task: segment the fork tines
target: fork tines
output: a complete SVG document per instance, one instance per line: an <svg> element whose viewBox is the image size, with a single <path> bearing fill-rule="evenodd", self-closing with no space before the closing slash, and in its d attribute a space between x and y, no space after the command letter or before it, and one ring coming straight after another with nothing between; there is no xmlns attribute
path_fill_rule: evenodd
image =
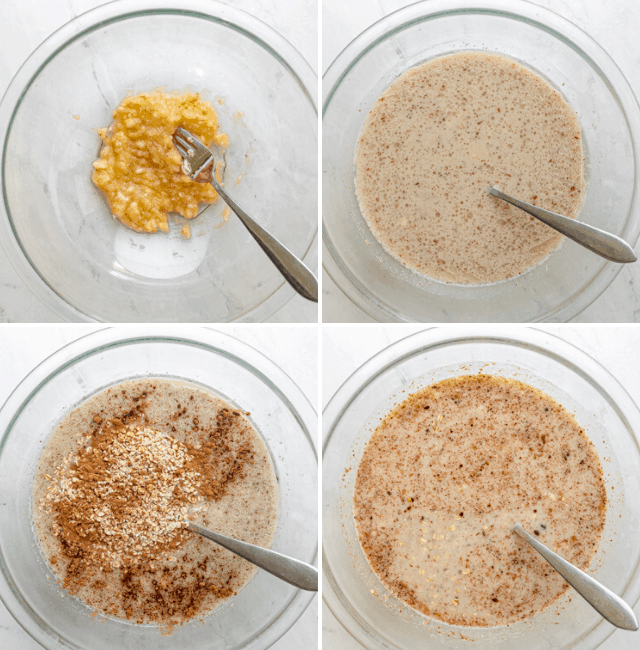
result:
<svg viewBox="0 0 640 650"><path fill-rule="evenodd" d="M192 172L191 176L195 178L202 168L208 164L213 156L212 152L194 135L182 127L178 127L173 137L174 144L183 158L186 160Z"/></svg>

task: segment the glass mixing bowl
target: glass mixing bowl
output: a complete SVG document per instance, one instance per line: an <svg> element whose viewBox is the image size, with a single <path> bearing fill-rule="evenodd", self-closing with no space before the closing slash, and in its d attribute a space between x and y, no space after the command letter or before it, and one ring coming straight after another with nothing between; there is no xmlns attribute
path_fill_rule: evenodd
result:
<svg viewBox="0 0 640 650"><path fill-rule="evenodd" d="M14 617L33 638L49 650L166 650L178 648L227 650L268 648L291 627L314 597L312 592L302 592L260 569L242 591L203 619L176 628L170 636L162 636L158 627L133 625L110 617L102 624L77 598L59 596L57 588L35 538L30 516L32 483L38 459L50 432L63 415L88 397L113 384L143 376L178 378L210 389L251 413L251 419L270 451L278 479L279 495L279 519L272 549L313 564L317 551L317 457L314 443L317 427L317 414L292 380L276 365L249 346L219 332L205 330L191 331L171 327L152 337L126 328L98 331L72 343L52 355L29 374L8 398L0 413L0 597Z"/></svg>
<svg viewBox="0 0 640 650"><path fill-rule="evenodd" d="M634 246L640 232L640 219L636 182L639 164L640 112L636 98L616 64L587 34L555 13L521 0L429 0L411 5L380 20L350 43L330 66L323 79L323 266L342 291L358 306L378 321L459 322L524 322L569 320L596 299L613 280L622 266L608 262L567 240L543 262L521 276L495 284L470 286L443 283L415 273L388 254L372 234L360 210L355 191L354 155L357 138L371 105L392 82L406 70L436 56L463 50L489 50L520 61L556 87L579 115L586 158L588 187L579 219L618 235Z"/></svg>
<svg viewBox="0 0 640 650"><path fill-rule="evenodd" d="M579 597L567 595L535 617L511 625L492 628L454 627L421 615L392 596L369 567L357 539L352 509L355 474L364 446L385 414L412 392L445 378L481 372L520 380L545 392L573 413L596 448L603 466L608 499L606 524L600 547L588 570L595 577L634 606L640 597L640 452L639 447L640 411L626 391L599 363L570 344L544 332L526 328L511 329L465 326L450 332L438 328L420 332L391 345L361 366L339 389L323 412L324 429L322 498L323 546L323 598L338 620L368 650L489 650L538 650L545 647L555 650L593 650L615 629Z"/></svg>
<svg viewBox="0 0 640 650"><path fill-rule="evenodd" d="M112 218L108 205L91 180L92 162L97 158L101 142L95 130L110 125L114 108L129 94L156 89L199 92L215 106L222 130L229 135L225 179L229 193L313 270L317 265L317 78L300 54L283 38L266 25L242 11L212 0L118 0L83 14L53 34L29 58L13 79L0 105L0 148L2 152L0 234L7 256L29 288L57 314L69 321L156 322L195 322L262 321L274 313L295 294L234 214L221 228L223 205L221 199L190 223L191 239L181 236L182 217L171 218L171 233L138 234Z"/></svg>

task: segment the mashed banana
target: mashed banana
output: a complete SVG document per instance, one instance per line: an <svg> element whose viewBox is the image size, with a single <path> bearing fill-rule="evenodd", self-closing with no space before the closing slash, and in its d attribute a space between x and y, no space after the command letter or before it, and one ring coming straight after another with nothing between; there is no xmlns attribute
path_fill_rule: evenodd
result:
<svg viewBox="0 0 640 650"><path fill-rule="evenodd" d="M159 90L126 98L113 112L113 125L98 132L104 144L99 159L94 162L93 182L106 196L113 214L127 226L140 232L168 231L168 212L176 212L188 219L198 216L198 203L214 203L218 194L209 183L196 183L181 171L182 159L171 138L180 125L188 130L208 146L212 144L228 147L228 136L218 132L217 115L210 103L203 100L196 93L168 94Z"/></svg>

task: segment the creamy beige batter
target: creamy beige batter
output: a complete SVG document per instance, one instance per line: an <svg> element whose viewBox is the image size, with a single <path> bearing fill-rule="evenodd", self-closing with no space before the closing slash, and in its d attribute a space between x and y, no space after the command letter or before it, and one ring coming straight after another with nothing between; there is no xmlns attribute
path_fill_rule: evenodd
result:
<svg viewBox="0 0 640 650"><path fill-rule="evenodd" d="M392 84L374 104L363 126L356 153L356 189L361 209L373 233L391 255L415 271L441 281L465 284L493 283L521 274L543 260L560 243L562 236L525 213L486 193L495 184L507 194L575 219L582 204L585 184L580 124L571 106L547 82L515 61L499 55L482 52L464 52L437 58L408 71Z"/></svg>
<svg viewBox="0 0 640 650"><path fill-rule="evenodd" d="M237 463L242 452L249 460L221 498L207 501L195 514L195 521L208 528L263 547L269 547L274 537L278 515L278 495L275 471L266 446L243 412L212 393L188 383L151 378L134 380L117 385L93 396L65 416L50 437L41 456L34 481L33 508L35 529L43 551L61 585L69 578L69 558L62 553L60 540L54 534L54 518L40 506L51 483L50 478L68 455L89 440L88 434L98 426L95 420L114 418L141 423L173 436L176 440L194 445L213 440L216 446L212 453L217 453L221 473ZM135 575L126 575L123 570L97 571L81 580L71 579L71 592L98 612L139 623L157 623L165 626L208 613L242 588L256 572L255 566L200 536L187 533L188 540L177 549L167 549Z"/></svg>
<svg viewBox="0 0 640 650"><path fill-rule="evenodd" d="M443 381L413 395L385 417L366 446L357 471L354 498L354 512L360 544L374 572L393 594L419 612L451 624L466 626L497 626L536 615L557 600L569 586L536 552L510 529L517 522L554 551L585 570L598 548L605 521L606 496L601 467L595 449L573 416L549 397L520 382L480 375Z"/></svg>

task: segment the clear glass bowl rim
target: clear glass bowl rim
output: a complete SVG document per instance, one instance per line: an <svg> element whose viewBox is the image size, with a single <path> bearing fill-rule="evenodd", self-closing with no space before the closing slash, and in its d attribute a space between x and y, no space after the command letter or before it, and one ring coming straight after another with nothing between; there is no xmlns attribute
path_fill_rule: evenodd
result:
<svg viewBox="0 0 640 650"><path fill-rule="evenodd" d="M26 405L41 388L56 377L59 373L77 362L114 347L147 342L166 342L190 345L221 356L236 363L254 374L273 391L299 422L311 449L317 460L317 449L312 432L317 428L317 415L313 406L298 386L285 371L255 348L231 335L213 329L205 328L186 332L180 326L165 326L157 328L158 334L145 334L138 328L132 327L102 328L80 337L58 349L35 367L22 379L0 408L0 455L15 422ZM29 636L46 648L48 638L20 594L14 587L0 547L0 598L11 614ZM290 629L304 612L315 596L314 592L298 590L289 605L275 622L260 635L267 649ZM317 544L312 563L316 564L318 556Z"/></svg>
<svg viewBox="0 0 640 650"><path fill-rule="evenodd" d="M31 262L18 237L9 208L4 179L8 141L14 118L28 90L51 60L68 45L84 35L98 29L136 16L170 14L191 16L215 22L235 30L251 39L288 70L305 94L313 110L317 115L317 76L309 64L294 46L270 26L245 11L216 0L114 0L80 14L53 32L32 52L15 74L0 101L0 175L2 183L2 200L0 204L0 231L2 245L12 265L29 289L48 307L67 322L100 322L96 318L79 310L56 291ZM234 319L236 322L249 321L263 321L279 311L296 293L284 279L277 289L260 303ZM312 270L318 266L318 233L317 228L311 242L302 259Z"/></svg>
<svg viewBox="0 0 640 650"><path fill-rule="evenodd" d="M534 25L559 39L583 57L606 81L613 93L620 101L630 132L640 139L640 109L638 101L622 71L604 49L582 29L552 10L525 0L420 0L391 13L374 23L352 40L337 56L323 75L322 116L324 116L337 89L352 68L374 47L394 34L419 23L449 15L466 14L481 14L507 17ZM323 268L336 285L347 298L377 322L419 322L406 314L396 312L380 301L357 282L336 254L323 220L322 230L323 248ZM541 316L537 321L567 322L582 312L601 296L622 269L622 265L607 262L589 286L597 285L591 296L585 297L587 287L576 300L563 302L554 312ZM631 216L637 208L638 196L636 181L625 228L630 230L623 235L634 248L640 235L640 217L632 223ZM587 47L597 52L604 65L598 65L586 52ZM636 169L640 168L637 143L632 141Z"/></svg>
<svg viewBox="0 0 640 650"><path fill-rule="evenodd" d="M323 429L322 458L331 442L338 423L351 404L368 385L391 368L411 357L429 350L454 344L493 342L507 343L540 353L564 365L594 387L613 408L621 419L628 424L628 419L623 413L632 413L635 420L640 423L640 409L628 392L609 371L590 355L558 336L537 328L463 325L450 330L439 327L431 327L405 337L387 346L368 359L353 372L334 393L324 409L322 416ZM352 607L334 587L335 582L322 551L322 563L323 601L340 624L350 635L366 648L374 647L367 644L367 640L376 638L360 621L358 615L353 613ZM616 630L603 619L577 643L574 650L595 650ZM631 599L625 596L633 609L640 601L640 565L636 565L633 581ZM628 426L633 433L633 439L640 455L640 433Z"/></svg>

